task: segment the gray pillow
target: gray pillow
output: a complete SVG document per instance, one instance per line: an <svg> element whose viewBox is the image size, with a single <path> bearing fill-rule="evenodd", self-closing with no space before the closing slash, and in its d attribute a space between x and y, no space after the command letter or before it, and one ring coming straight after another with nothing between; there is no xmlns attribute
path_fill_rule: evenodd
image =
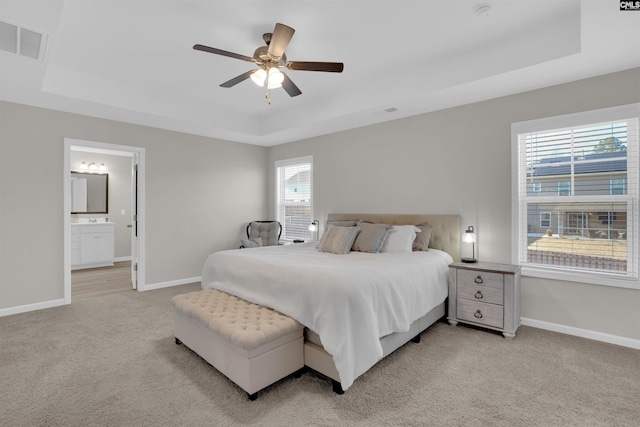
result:
<svg viewBox="0 0 640 427"><path fill-rule="evenodd" d="M349 253L354 241L360 230L358 227L347 227L330 225L327 230L318 248L318 251L339 254L345 254Z"/></svg>
<svg viewBox="0 0 640 427"><path fill-rule="evenodd" d="M250 238L252 239L245 238L241 238L241 245L245 248L261 247L263 245L262 240L262 239L258 237L256 238Z"/></svg>
<svg viewBox="0 0 640 427"><path fill-rule="evenodd" d="M415 226L422 230L422 232L416 233L416 237L413 243L413 251L427 251L429 246L429 242L431 237L432 231L432 227L426 223Z"/></svg>
<svg viewBox="0 0 640 427"><path fill-rule="evenodd" d="M374 224L363 222L358 222L357 226L361 229L353 245L352 250L361 252L374 253L380 252L387 236L392 227L386 224Z"/></svg>

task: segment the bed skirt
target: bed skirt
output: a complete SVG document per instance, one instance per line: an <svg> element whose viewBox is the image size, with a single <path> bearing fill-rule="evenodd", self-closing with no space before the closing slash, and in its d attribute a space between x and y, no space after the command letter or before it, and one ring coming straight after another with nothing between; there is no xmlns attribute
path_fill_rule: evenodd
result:
<svg viewBox="0 0 640 427"><path fill-rule="evenodd" d="M408 331L395 333L386 336L380 339L383 350L383 358L385 357L418 335L440 319L445 316L445 311L446 301L431 310L427 314L413 322ZM335 381L340 382L340 378L338 372L335 367L332 356L323 349L316 337L312 337L305 333L306 337L304 345L304 357L305 365L313 370L326 376Z"/></svg>

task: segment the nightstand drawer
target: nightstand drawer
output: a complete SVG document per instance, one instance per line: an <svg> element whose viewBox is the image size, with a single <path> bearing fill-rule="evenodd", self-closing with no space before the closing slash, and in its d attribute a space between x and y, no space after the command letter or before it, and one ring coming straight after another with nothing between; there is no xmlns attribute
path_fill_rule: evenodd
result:
<svg viewBox="0 0 640 427"><path fill-rule="evenodd" d="M500 273L495 273L489 272L458 269L457 276L458 274L457 283L460 284L465 284L477 286L489 287L499 289L503 289L503 280L504 275Z"/></svg>
<svg viewBox="0 0 640 427"><path fill-rule="evenodd" d="M461 320L499 328L503 328L503 306L479 302L458 298L457 301L457 310L456 317Z"/></svg>
<svg viewBox="0 0 640 427"><path fill-rule="evenodd" d="M481 285L458 284L457 293L457 297L467 299L473 301L490 303L494 304L503 305L504 296L503 295L503 290L492 287L485 287Z"/></svg>

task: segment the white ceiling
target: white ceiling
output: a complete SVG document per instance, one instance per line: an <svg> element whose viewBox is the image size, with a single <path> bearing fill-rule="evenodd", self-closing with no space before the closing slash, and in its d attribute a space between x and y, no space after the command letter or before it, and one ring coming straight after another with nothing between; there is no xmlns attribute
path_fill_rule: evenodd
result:
<svg viewBox="0 0 640 427"><path fill-rule="evenodd" d="M613 72L640 66L640 12L620 11L618 0L514 0L348 1L298 0L294 1L84 0L0 0L0 19L48 34L44 59L40 61L0 51L0 99L15 102L246 143L269 146ZM271 32L277 21L297 29L286 52L289 60L345 62L342 74L299 71L285 71L304 93L291 99L282 88L271 91L272 105L267 105L263 90L249 79L230 89L218 85L254 67L251 63L191 49L197 43L249 56L262 44L262 33ZM481 4L492 5L491 14L478 16L473 11ZM383 110L393 107L398 111L388 113Z"/></svg>

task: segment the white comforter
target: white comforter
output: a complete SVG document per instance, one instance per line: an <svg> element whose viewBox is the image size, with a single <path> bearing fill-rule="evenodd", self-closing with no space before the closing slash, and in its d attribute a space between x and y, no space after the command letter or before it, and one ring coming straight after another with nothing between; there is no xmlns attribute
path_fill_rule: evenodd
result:
<svg viewBox="0 0 640 427"><path fill-rule="evenodd" d="M312 243L296 244L217 252L208 257L203 267L202 284L203 289L215 288L255 303L270 307L295 319L318 334L326 351L332 356L344 390L348 389L354 380L382 358L383 352L379 338L394 332L407 331L411 323L444 301L447 296L448 266L453 260L448 253L431 249L426 252L369 254L357 252L341 255L318 252Z"/></svg>

